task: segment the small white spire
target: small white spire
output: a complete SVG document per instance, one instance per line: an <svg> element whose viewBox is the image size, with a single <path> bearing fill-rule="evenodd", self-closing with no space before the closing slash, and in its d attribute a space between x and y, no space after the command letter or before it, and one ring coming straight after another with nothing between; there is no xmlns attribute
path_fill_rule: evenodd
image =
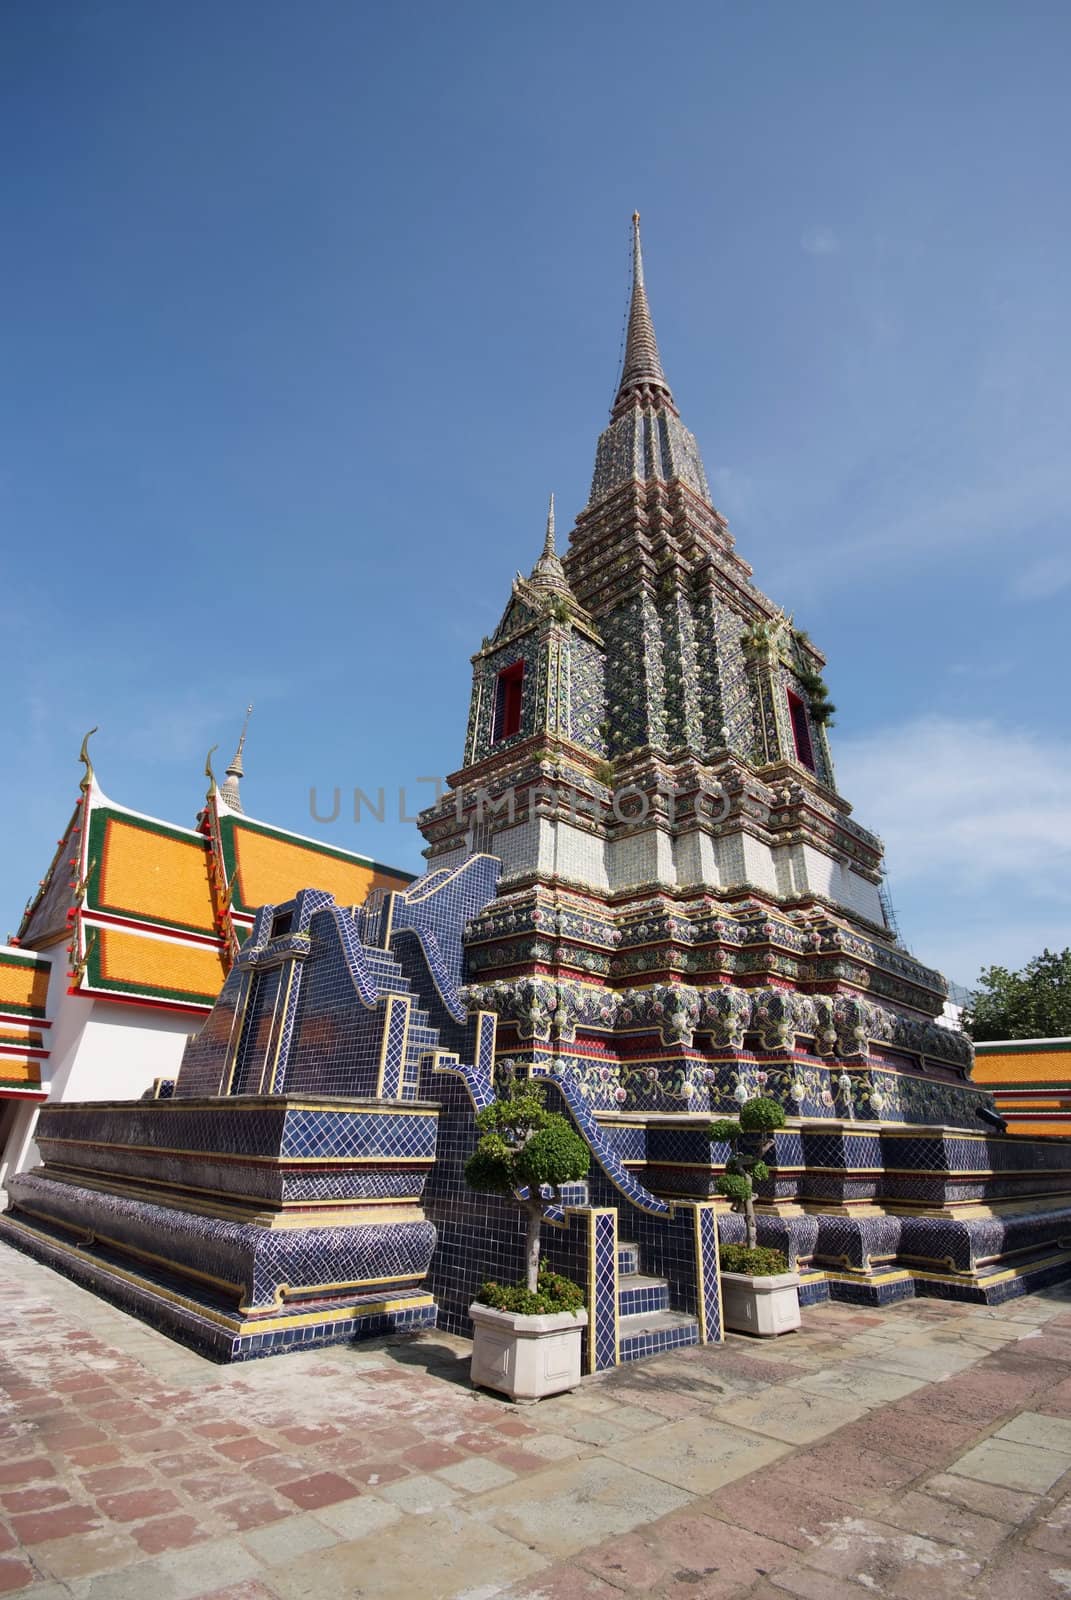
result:
<svg viewBox="0 0 1071 1600"><path fill-rule="evenodd" d="M220 789L220 795L231 810L242 812L239 788L240 780L244 776L243 753L250 718L254 708L251 702L247 707L245 719L235 754L226 769L226 778Z"/></svg>

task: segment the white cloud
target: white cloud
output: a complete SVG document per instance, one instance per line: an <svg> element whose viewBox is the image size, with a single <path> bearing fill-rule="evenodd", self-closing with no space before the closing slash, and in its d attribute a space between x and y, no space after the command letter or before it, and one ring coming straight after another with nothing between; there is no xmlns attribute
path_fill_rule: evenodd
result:
<svg viewBox="0 0 1071 1600"><path fill-rule="evenodd" d="M831 255L840 252L840 242L833 230L827 226L818 225L806 229L801 237L801 247L805 253L817 256Z"/></svg>
<svg viewBox="0 0 1071 1600"><path fill-rule="evenodd" d="M859 822L880 832L886 844L891 896L908 949L958 982L971 985L984 965L1001 964L1017 969L1044 947L1064 948L1071 922L1071 753L1064 744L988 721L967 721L932 715L837 742L837 785L852 803Z"/></svg>
<svg viewBox="0 0 1071 1600"><path fill-rule="evenodd" d="M933 715L837 743L838 782L864 825L876 827L885 839L895 882L923 881L936 895L945 890L1006 897L1019 910L1025 898L1071 900L1071 753L1064 745L988 721L964 721Z"/></svg>

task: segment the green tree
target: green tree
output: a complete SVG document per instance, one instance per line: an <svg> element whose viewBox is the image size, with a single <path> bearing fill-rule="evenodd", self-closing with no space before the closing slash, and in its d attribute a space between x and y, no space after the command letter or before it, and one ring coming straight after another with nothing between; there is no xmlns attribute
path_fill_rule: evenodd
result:
<svg viewBox="0 0 1071 1600"><path fill-rule="evenodd" d="M782 1107L770 1098L759 1096L746 1101L741 1108L738 1122L721 1118L710 1125L709 1136L713 1141L730 1143L730 1153L725 1172L716 1182L717 1191L732 1201L734 1210L745 1214L746 1242L749 1249L757 1248L757 1226L754 1205L754 1183L770 1177L765 1158L775 1147L774 1130L785 1126L786 1119ZM744 1134L760 1134L757 1152L741 1150L741 1139Z"/></svg>
<svg viewBox="0 0 1071 1600"><path fill-rule="evenodd" d="M1071 947L1057 954L1047 949L1016 973L995 965L982 970L977 988L971 993L962 1021L964 1029L972 1039L984 1042L1019 1039L1064 1037L1071 1035Z"/></svg>
<svg viewBox="0 0 1071 1600"><path fill-rule="evenodd" d="M590 1149L564 1116L546 1110L544 1086L532 1080L514 1084L508 1097L497 1100L477 1114L476 1125L482 1136L465 1169L465 1179L472 1189L500 1194L521 1204L528 1213L526 1265L527 1288L532 1295L538 1292L542 1221L548 1208L557 1202L561 1185L583 1179L589 1171ZM550 1197L543 1194L544 1188L552 1190Z"/></svg>

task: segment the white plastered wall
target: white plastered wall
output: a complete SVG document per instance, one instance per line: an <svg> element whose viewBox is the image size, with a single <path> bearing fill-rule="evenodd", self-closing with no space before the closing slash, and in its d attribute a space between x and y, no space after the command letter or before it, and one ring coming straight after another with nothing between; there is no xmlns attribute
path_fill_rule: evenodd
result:
<svg viewBox="0 0 1071 1600"><path fill-rule="evenodd" d="M55 962L49 990L48 1014L53 1025L48 1033L50 1086L49 1101L138 1099L157 1077L175 1077L188 1036L202 1026L202 1017L154 1008L104 1001L66 992L66 962ZM40 1155L33 1138L39 1106L33 1105L13 1125L0 1158L0 1186L5 1185L9 1175L26 1170L40 1163Z"/></svg>

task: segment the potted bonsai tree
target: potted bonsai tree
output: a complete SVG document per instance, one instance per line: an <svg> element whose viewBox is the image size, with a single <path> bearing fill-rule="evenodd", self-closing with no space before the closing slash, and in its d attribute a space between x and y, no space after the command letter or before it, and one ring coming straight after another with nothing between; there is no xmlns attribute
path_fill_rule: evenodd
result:
<svg viewBox="0 0 1071 1600"><path fill-rule="evenodd" d="M475 1119L481 1138L464 1171L471 1188L502 1195L523 1207L527 1215L526 1278L520 1285L483 1284L469 1310L475 1328L471 1373L473 1383L496 1389L519 1401L531 1401L575 1387L581 1376L581 1333L587 1321L583 1291L576 1283L540 1267L542 1225L547 1209L558 1202L561 1186L585 1178L590 1163L590 1149L564 1116L546 1110L543 1086L531 1080L513 1084L509 1095L484 1108Z"/></svg>
<svg viewBox="0 0 1071 1600"><path fill-rule="evenodd" d="M715 1188L732 1202L733 1210L745 1216L746 1245L727 1245L720 1248L723 1311L726 1327L768 1337L796 1329L801 1322L798 1295L799 1279L780 1250L758 1247L753 1184L770 1176L766 1158L775 1147L774 1131L785 1125L785 1115L779 1103L761 1096L748 1099L741 1107L738 1122L722 1118L709 1126L711 1140L729 1143L730 1154L724 1175L718 1178ZM744 1148L744 1137L754 1136Z"/></svg>

